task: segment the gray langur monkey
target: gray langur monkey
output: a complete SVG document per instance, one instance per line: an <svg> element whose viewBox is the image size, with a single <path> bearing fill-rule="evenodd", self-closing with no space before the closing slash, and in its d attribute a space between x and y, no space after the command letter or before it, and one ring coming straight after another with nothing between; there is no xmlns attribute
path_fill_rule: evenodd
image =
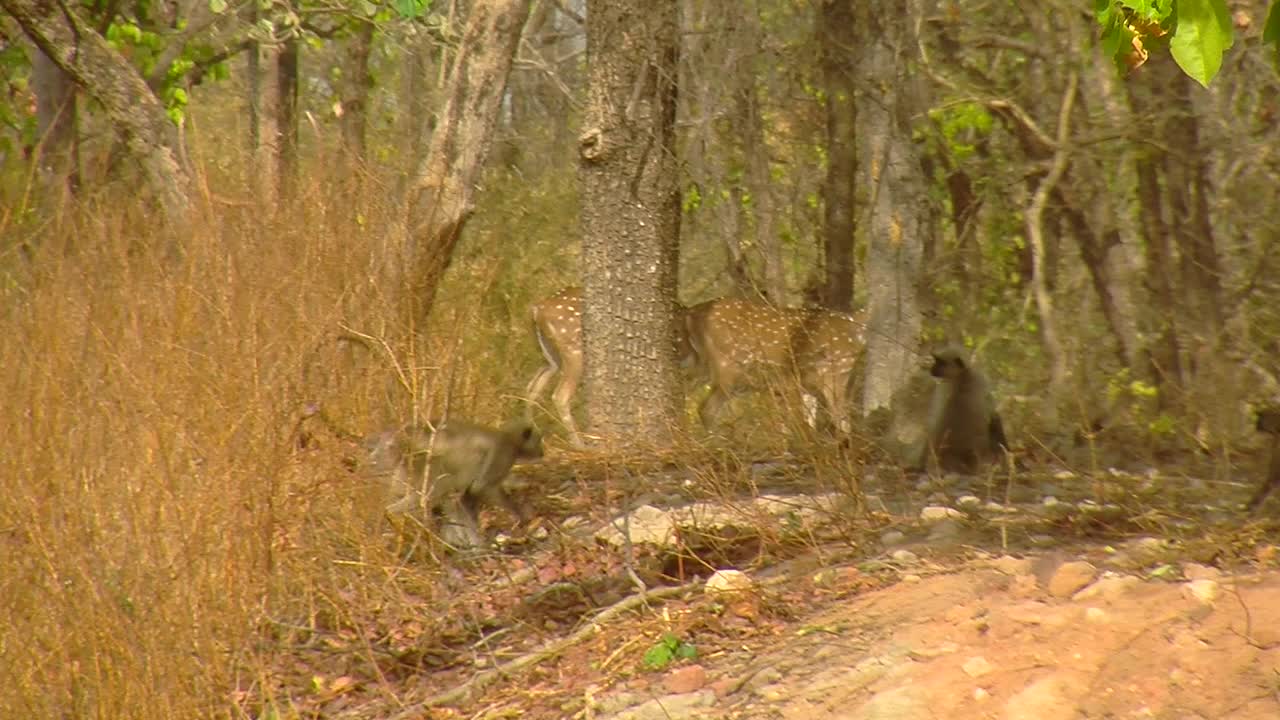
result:
<svg viewBox="0 0 1280 720"><path fill-rule="evenodd" d="M1009 450L1002 421L995 407L995 403L985 376L970 363L966 350L949 345L934 352L930 374L939 380L933 392L927 427L927 435L917 467L926 468L930 457L936 458L939 467L945 472L972 473L995 456L999 450Z"/></svg>
<svg viewBox="0 0 1280 720"><path fill-rule="evenodd" d="M462 537L445 535L446 540L453 538L452 544L483 545L484 540L479 528L478 513L483 505L502 507L524 524L528 516L507 494L502 484L515 462L540 459L543 455L541 437L533 427L524 421L514 421L497 429L466 422L451 420L434 427L411 425L374 434L362 441L367 454L367 473L384 484L386 492L386 512L394 515L409 514L429 523L433 511L439 511L450 525L444 529L463 533Z"/></svg>
<svg viewBox="0 0 1280 720"><path fill-rule="evenodd" d="M1261 485L1245 507L1248 512L1254 512L1260 507L1273 491L1280 487L1280 409L1269 409L1258 412L1256 428L1259 432L1267 433L1272 436L1267 474Z"/></svg>

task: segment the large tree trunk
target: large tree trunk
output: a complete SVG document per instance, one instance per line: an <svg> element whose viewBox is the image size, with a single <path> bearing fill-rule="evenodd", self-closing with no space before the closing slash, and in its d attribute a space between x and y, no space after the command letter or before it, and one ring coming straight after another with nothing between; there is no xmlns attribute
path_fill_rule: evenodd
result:
<svg viewBox="0 0 1280 720"><path fill-rule="evenodd" d="M846 311L852 308L855 274L854 261L857 154L856 130L857 120L853 66L857 32L850 3L846 0L824 0L821 4L818 33L822 49L822 67L826 93L826 147L828 166L823 188L824 219L823 236L826 275L822 302L829 308Z"/></svg>
<svg viewBox="0 0 1280 720"><path fill-rule="evenodd" d="M868 291L867 369L864 396L864 413L888 406L896 393L920 367L916 354L922 326L919 297L922 253L926 237L934 230L918 145L912 141L911 122L923 101L917 79L910 75L917 43L912 29L919 9L912 4L909 15L899 5L883 0L855 3L855 24L861 35L861 56L858 72L867 89L867 100L858 110L859 133L866 144L867 188L871 201L865 281ZM908 431L895 427L895 435Z"/></svg>
<svg viewBox="0 0 1280 720"><path fill-rule="evenodd" d="M590 427L607 442L667 443L679 416L680 388L675 344L677 249L680 210L676 160L675 125L679 50L677 0L589 0L587 17L589 73L588 96L580 142L579 175L582 187L585 383Z"/></svg>
<svg viewBox="0 0 1280 720"><path fill-rule="evenodd" d="M169 222L175 226L184 225L190 208L191 184L189 174L179 161L178 135L163 106L134 67L108 45L105 39L65 5L37 0L0 0L0 7L13 16L40 50L90 95L101 104L114 127L121 134L128 152L140 165L149 188L159 200Z"/></svg>
<svg viewBox="0 0 1280 720"><path fill-rule="evenodd" d="M447 99L425 157L415 175L407 204L407 224L409 235L409 261L404 269L411 275L402 286L410 292L406 306L417 323L425 321L462 230L473 211L476 182L490 147L506 84L530 5L529 0L478 0L471 6L470 15L448 79Z"/></svg>

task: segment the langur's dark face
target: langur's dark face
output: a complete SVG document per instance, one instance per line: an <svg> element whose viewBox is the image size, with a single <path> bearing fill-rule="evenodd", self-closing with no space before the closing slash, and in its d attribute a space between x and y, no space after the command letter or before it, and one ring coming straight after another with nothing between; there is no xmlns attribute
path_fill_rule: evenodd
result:
<svg viewBox="0 0 1280 720"><path fill-rule="evenodd" d="M540 434L532 427L525 426L518 434L519 444L517 448L517 458L524 460L536 460L543 457L543 448Z"/></svg>
<svg viewBox="0 0 1280 720"><path fill-rule="evenodd" d="M947 379L953 379L959 377L965 370L965 364L962 358L949 354L934 354L934 362L930 371L931 375L935 377Z"/></svg>

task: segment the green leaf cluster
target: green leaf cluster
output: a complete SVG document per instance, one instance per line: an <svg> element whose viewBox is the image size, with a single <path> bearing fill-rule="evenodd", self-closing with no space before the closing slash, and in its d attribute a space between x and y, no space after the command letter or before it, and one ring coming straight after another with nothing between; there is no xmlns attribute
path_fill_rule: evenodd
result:
<svg viewBox="0 0 1280 720"><path fill-rule="evenodd" d="M649 649L643 656L643 663L646 668L653 670L661 670L677 660L682 659L694 659L697 655L696 648L692 645L684 642L669 632L663 634L659 642Z"/></svg>
<svg viewBox="0 0 1280 720"><path fill-rule="evenodd" d="M975 102L963 102L956 104L931 110L930 115L946 143L948 151L958 163L970 157L976 152L976 139L989 136L994 126L994 119L984 106Z"/></svg>
<svg viewBox="0 0 1280 720"><path fill-rule="evenodd" d="M1167 48L1175 61L1186 74L1206 87L1221 69L1223 55L1234 44L1234 32L1231 14L1225 0L1095 0L1095 16L1101 31L1102 50L1119 65L1134 68L1144 63L1150 52ZM1279 0L1272 4L1263 35L1264 41L1280 50L1280 20L1277 9L1280 5Z"/></svg>

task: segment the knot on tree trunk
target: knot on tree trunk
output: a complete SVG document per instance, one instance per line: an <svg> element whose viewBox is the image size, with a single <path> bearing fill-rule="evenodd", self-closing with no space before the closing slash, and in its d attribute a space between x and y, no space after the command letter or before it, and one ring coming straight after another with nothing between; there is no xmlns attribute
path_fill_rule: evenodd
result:
<svg viewBox="0 0 1280 720"><path fill-rule="evenodd" d="M589 161L598 161L603 157L605 150L604 134L600 128L591 128L584 131L579 139L580 154L583 159Z"/></svg>

